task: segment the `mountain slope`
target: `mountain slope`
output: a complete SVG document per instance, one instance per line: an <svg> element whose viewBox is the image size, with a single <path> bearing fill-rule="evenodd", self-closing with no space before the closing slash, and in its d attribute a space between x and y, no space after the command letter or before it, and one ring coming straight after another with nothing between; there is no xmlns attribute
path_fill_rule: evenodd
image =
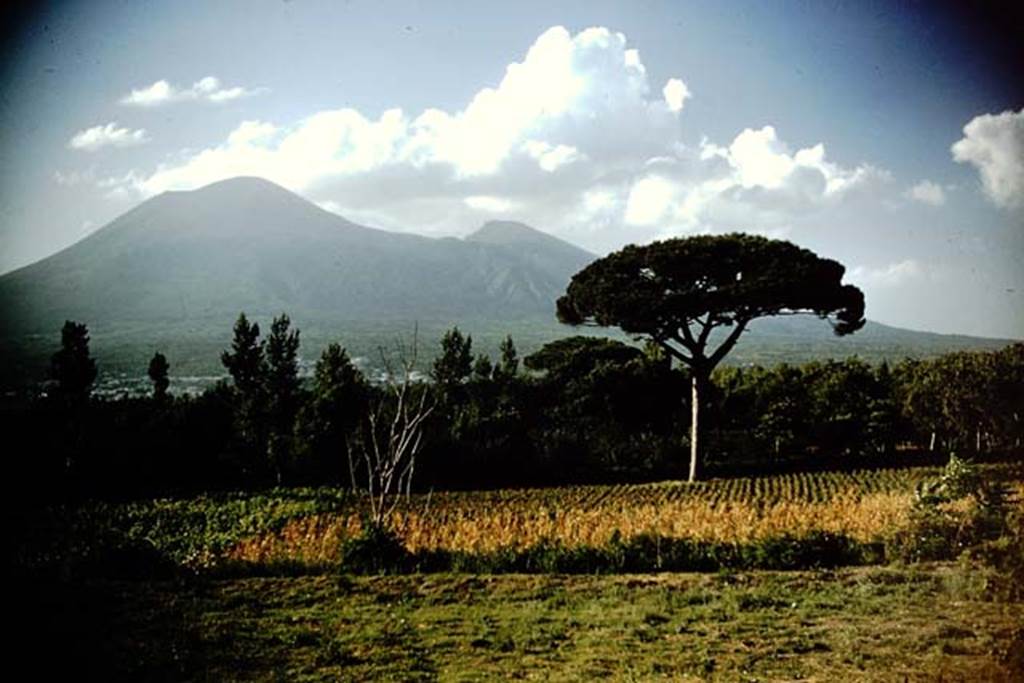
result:
<svg viewBox="0 0 1024 683"><path fill-rule="evenodd" d="M82 241L49 258L0 278L0 310L9 331L43 332L70 318L96 323L135 322L151 323L233 317L242 309L255 315L287 311L295 317L336 320L510 318L551 316L552 303L579 267L593 258L589 253L522 225L518 235L530 239L532 247L524 252L505 239L436 239L365 228L338 217L265 180L238 177L189 192L171 192L148 200Z"/></svg>

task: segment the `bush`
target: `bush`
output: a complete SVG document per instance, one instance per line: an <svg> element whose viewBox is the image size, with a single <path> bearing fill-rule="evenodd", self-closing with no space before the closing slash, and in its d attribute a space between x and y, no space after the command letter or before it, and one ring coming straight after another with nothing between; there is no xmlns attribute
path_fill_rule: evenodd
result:
<svg viewBox="0 0 1024 683"><path fill-rule="evenodd" d="M906 562L954 559L972 547L994 541L1011 532L1007 522L1010 509L1007 490L1001 482L987 482L972 461L960 459L953 452L944 472L938 479L921 483L917 488L908 526L893 535L888 544L887 553L890 558Z"/></svg>
<svg viewBox="0 0 1024 683"><path fill-rule="evenodd" d="M804 537L796 537L786 536L766 539L746 546L741 554L741 564L747 567L754 568L783 570L788 569L809 569L832 568L845 565L863 564L872 560L879 554L875 547L857 543L848 537L823 531L816 531Z"/></svg>
<svg viewBox="0 0 1024 683"><path fill-rule="evenodd" d="M413 558L396 533L387 526L365 522L360 535L346 540L342 545L340 555L340 568L343 573L374 575L404 573L413 570Z"/></svg>
<svg viewBox="0 0 1024 683"><path fill-rule="evenodd" d="M69 563L68 568L72 576L79 578L99 578L140 580L169 579L180 575L181 571L177 564L161 551L148 539L131 537L125 534L112 530L92 538Z"/></svg>
<svg viewBox="0 0 1024 683"><path fill-rule="evenodd" d="M555 541L546 541L521 549L508 548L488 553L471 553L440 550L422 551L410 556L402 547L403 556L387 570L373 564L365 573L392 571L491 573L532 573L593 574L692 571L708 572L726 569L813 569L878 562L883 554L877 546L857 542L847 537L826 532L816 532L804 537L780 537L747 544L719 543L666 537L655 534L642 534L623 541L618 535L602 546L567 546ZM375 559L382 555L369 553ZM356 539L349 544L363 541Z"/></svg>

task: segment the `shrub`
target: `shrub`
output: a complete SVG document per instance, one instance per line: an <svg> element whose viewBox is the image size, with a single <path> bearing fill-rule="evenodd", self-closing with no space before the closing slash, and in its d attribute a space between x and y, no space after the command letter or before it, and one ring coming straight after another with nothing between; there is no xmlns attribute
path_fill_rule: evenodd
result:
<svg viewBox="0 0 1024 683"><path fill-rule="evenodd" d="M413 557L395 532L387 526L368 522L363 524L360 534L343 542L340 554L340 568L343 573L366 574L395 574L409 572L413 566Z"/></svg>
<svg viewBox="0 0 1024 683"><path fill-rule="evenodd" d="M804 537L782 537L745 544L701 541L692 539L667 537L656 534L641 534L625 540L617 536L602 546L567 546L559 542L547 540L522 549L507 548L490 552L478 553L438 550L422 551L406 557L402 567L421 572L449 571L471 573L548 573L581 574L636 573L668 571L716 571L726 569L810 569L862 564L879 560L882 552L873 545L859 543L845 536L823 532L816 532Z"/></svg>
<svg viewBox="0 0 1024 683"><path fill-rule="evenodd" d="M774 538L768 538L745 547L741 557L744 566L766 569L808 569L831 568L846 565L863 564L869 557L870 549L862 544L858 544L845 536L822 531L815 531L801 538L786 536Z"/></svg>
<svg viewBox="0 0 1024 683"><path fill-rule="evenodd" d="M1010 532L1007 522L1010 509L1007 490L1001 482L988 482L971 461L962 459L952 453L948 464L938 479L918 484L908 526L891 536L887 552L891 558L907 562L954 559L970 548L999 538Z"/></svg>

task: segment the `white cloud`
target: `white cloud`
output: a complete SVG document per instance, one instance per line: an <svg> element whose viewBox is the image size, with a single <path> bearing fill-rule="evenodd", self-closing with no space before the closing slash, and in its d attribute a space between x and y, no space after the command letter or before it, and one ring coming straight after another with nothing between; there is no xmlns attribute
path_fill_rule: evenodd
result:
<svg viewBox="0 0 1024 683"><path fill-rule="evenodd" d="M495 213L504 213L514 208L516 204L506 199L499 197L484 195L465 197L464 203L469 207L483 211Z"/></svg>
<svg viewBox="0 0 1024 683"><path fill-rule="evenodd" d="M941 206L945 204L946 198L945 192L941 186L929 180L923 180L907 190L905 196L909 199L934 206Z"/></svg>
<svg viewBox="0 0 1024 683"><path fill-rule="evenodd" d="M679 79L673 78L668 80L662 91L666 103L671 111L678 112L683 109L685 100L692 96L687 86Z"/></svg>
<svg viewBox="0 0 1024 683"><path fill-rule="evenodd" d="M232 176L255 175L274 181L354 220L385 228L449 234L465 233L497 212L553 232L598 252L663 236L704 231L743 229L781 235L798 219L839 203L888 176L867 164L847 168L827 159L822 143L792 152L772 126L743 130L727 145L684 143L680 125L689 91L681 79L670 78L660 93L651 86L638 50L628 47L625 36L604 28L590 28L573 35L560 26L541 34L520 61L510 64L497 84L480 89L461 110L428 109L415 114L392 108L373 118L351 108L321 111L294 122L243 121L218 144L171 157L150 172L122 175L122 190L144 197L168 190L190 189ZM203 80L191 88L204 98L221 91L218 82Z"/></svg>
<svg viewBox="0 0 1024 683"><path fill-rule="evenodd" d="M635 183L631 189L628 197L624 219L627 223L644 226L654 225L660 221L673 202L676 189L673 183L660 176L655 175L643 178Z"/></svg>
<svg viewBox="0 0 1024 683"><path fill-rule="evenodd" d="M121 99L121 103L125 104L143 106L152 106L168 102L173 100L176 93L172 89L169 83L165 80L160 80L147 87L139 89L133 89L130 94Z"/></svg>
<svg viewBox="0 0 1024 683"><path fill-rule="evenodd" d="M862 165L853 169L844 169L833 163L826 161L825 148L822 143L798 150L795 154L790 154L787 145L778 138L774 126L767 125L759 130L746 129L737 136L727 150L712 148L714 152L726 159L735 170L738 183L745 188L779 189L786 185L804 181L823 180L825 185L818 191L824 196L839 195L872 179L877 179L886 174L868 165Z"/></svg>
<svg viewBox="0 0 1024 683"><path fill-rule="evenodd" d="M325 200L316 203L320 208L326 211L340 215L343 215L344 211L342 206L338 203L332 200Z"/></svg>
<svg viewBox="0 0 1024 683"><path fill-rule="evenodd" d="M1024 108L1017 112L1005 111L999 114L987 114L976 116L963 127L964 137L951 146L954 160L961 163L969 163L978 169L985 193L993 203L1004 208L1016 208L1024 205Z"/></svg>
<svg viewBox="0 0 1024 683"><path fill-rule="evenodd" d="M855 284L877 288L896 287L923 276L924 270L916 260L909 259L877 267L857 266L850 271L848 280Z"/></svg>
<svg viewBox="0 0 1024 683"><path fill-rule="evenodd" d="M96 180L96 172L94 166L84 170L73 170L65 173L59 170L55 171L53 175L54 182L62 186L69 187L73 187L85 184L94 184Z"/></svg>
<svg viewBox="0 0 1024 683"><path fill-rule="evenodd" d="M103 178L99 178L95 180L96 187L104 191L104 196L108 199L123 201L132 199L137 197L142 183L142 178L133 170L120 175L111 176Z"/></svg>
<svg viewBox="0 0 1024 683"><path fill-rule="evenodd" d="M576 160L581 156L576 148L566 145L552 145L548 143L529 139L523 146L527 153L536 160L541 169L548 172L552 172L561 166Z"/></svg>
<svg viewBox="0 0 1024 683"><path fill-rule="evenodd" d="M888 173L867 164L848 169L828 160L822 143L791 153L771 125L758 129L745 129L726 147L702 140L698 149L657 161L658 173L656 184L650 184L653 176L644 177L634 185L626 221L641 225L658 225L657 238L691 233L738 230L776 236L790 233L793 222L836 206L864 189L884 184L891 179Z"/></svg>
<svg viewBox="0 0 1024 683"><path fill-rule="evenodd" d="M263 176L300 192L357 173L380 172L399 166L415 169L422 174L440 174L468 185L504 172L537 178L531 167L542 176L562 172L584 160L600 164L633 159L636 164L678 142L677 116L662 99L650 99L646 74L636 50L627 49L625 36L602 28L589 28L573 36L561 26L545 31L530 48L522 61L510 64L497 87L482 88L462 111L452 112L429 108L413 118L394 108L373 121L354 109L324 110L285 128L266 123L244 122L224 143L162 166L145 178L137 190L146 195L168 189L185 189L243 172ZM130 96L141 104L184 98L185 92L160 82ZM216 80L203 79L189 89L190 97L211 97L220 90Z"/></svg>
<svg viewBox="0 0 1024 683"><path fill-rule="evenodd" d="M126 147L140 145L150 141L144 129L132 130L118 126L115 121L104 125L98 125L78 132L68 141L68 148L92 152L108 146L115 147Z"/></svg>
<svg viewBox="0 0 1024 683"><path fill-rule="evenodd" d="M777 139L775 129L771 126L766 126L759 130L746 129L737 136L729 148L727 158L736 170L739 183L744 187L761 186L770 189L778 188L795 168L796 161L786 153L785 148Z"/></svg>
<svg viewBox="0 0 1024 683"><path fill-rule="evenodd" d="M221 103L266 92L265 88L248 89L238 86L223 89L218 78L208 75L186 88L177 87L162 79L142 88L134 89L120 100L121 104L144 107L152 107L180 101L206 101L216 103Z"/></svg>

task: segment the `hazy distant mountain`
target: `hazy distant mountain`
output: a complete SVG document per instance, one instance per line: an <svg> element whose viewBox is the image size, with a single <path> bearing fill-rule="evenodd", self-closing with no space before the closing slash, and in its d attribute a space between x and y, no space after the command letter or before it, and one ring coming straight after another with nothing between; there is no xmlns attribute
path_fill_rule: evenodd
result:
<svg viewBox="0 0 1024 683"><path fill-rule="evenodd" d="M285 311L302 330L304 354L312 358L327 341L340 339L358 354L372 355L378 344L418 325L429 355L442 331L457 323L474 335L479 350L494 350L505 334L512 333L524 354L555 338L579 332L556 323L553 304L576 272L595 257L584 250L517 222L490 222L464 239L438 239L361 227L327 211L266 180L237 177L188 192L169 192L148 200L70 248L0 278L0 384L42 377L65 318L87 323L93 334L93 348L105 369L141 374L154 350L166 351L174 372L219 372L219 351L229 343L231 326L240 311L264 322ZM997 348L1007 341L914 332L872 323L853 336L835 339L828 325L811 317L757 320L728 359L734 363L790 361L857 354L872 359L932 355L962 348Z"/></svg>
<svg viewBox="0 0 1024 683"><path fill-rule="evenodd" d="M92 323L163 323L201 319L231 320L242 310L255 315L288 312L293 318L309 320L443 320L551 317L554 301L576 271L594 257L583 250L519 223L490 223L466 239L436 239L371 229L351 223L263 179L237 177L190 192L169 192L149 200L66 250L0 278L0 307L8 330L45 333L69 318Z"/></svg>

